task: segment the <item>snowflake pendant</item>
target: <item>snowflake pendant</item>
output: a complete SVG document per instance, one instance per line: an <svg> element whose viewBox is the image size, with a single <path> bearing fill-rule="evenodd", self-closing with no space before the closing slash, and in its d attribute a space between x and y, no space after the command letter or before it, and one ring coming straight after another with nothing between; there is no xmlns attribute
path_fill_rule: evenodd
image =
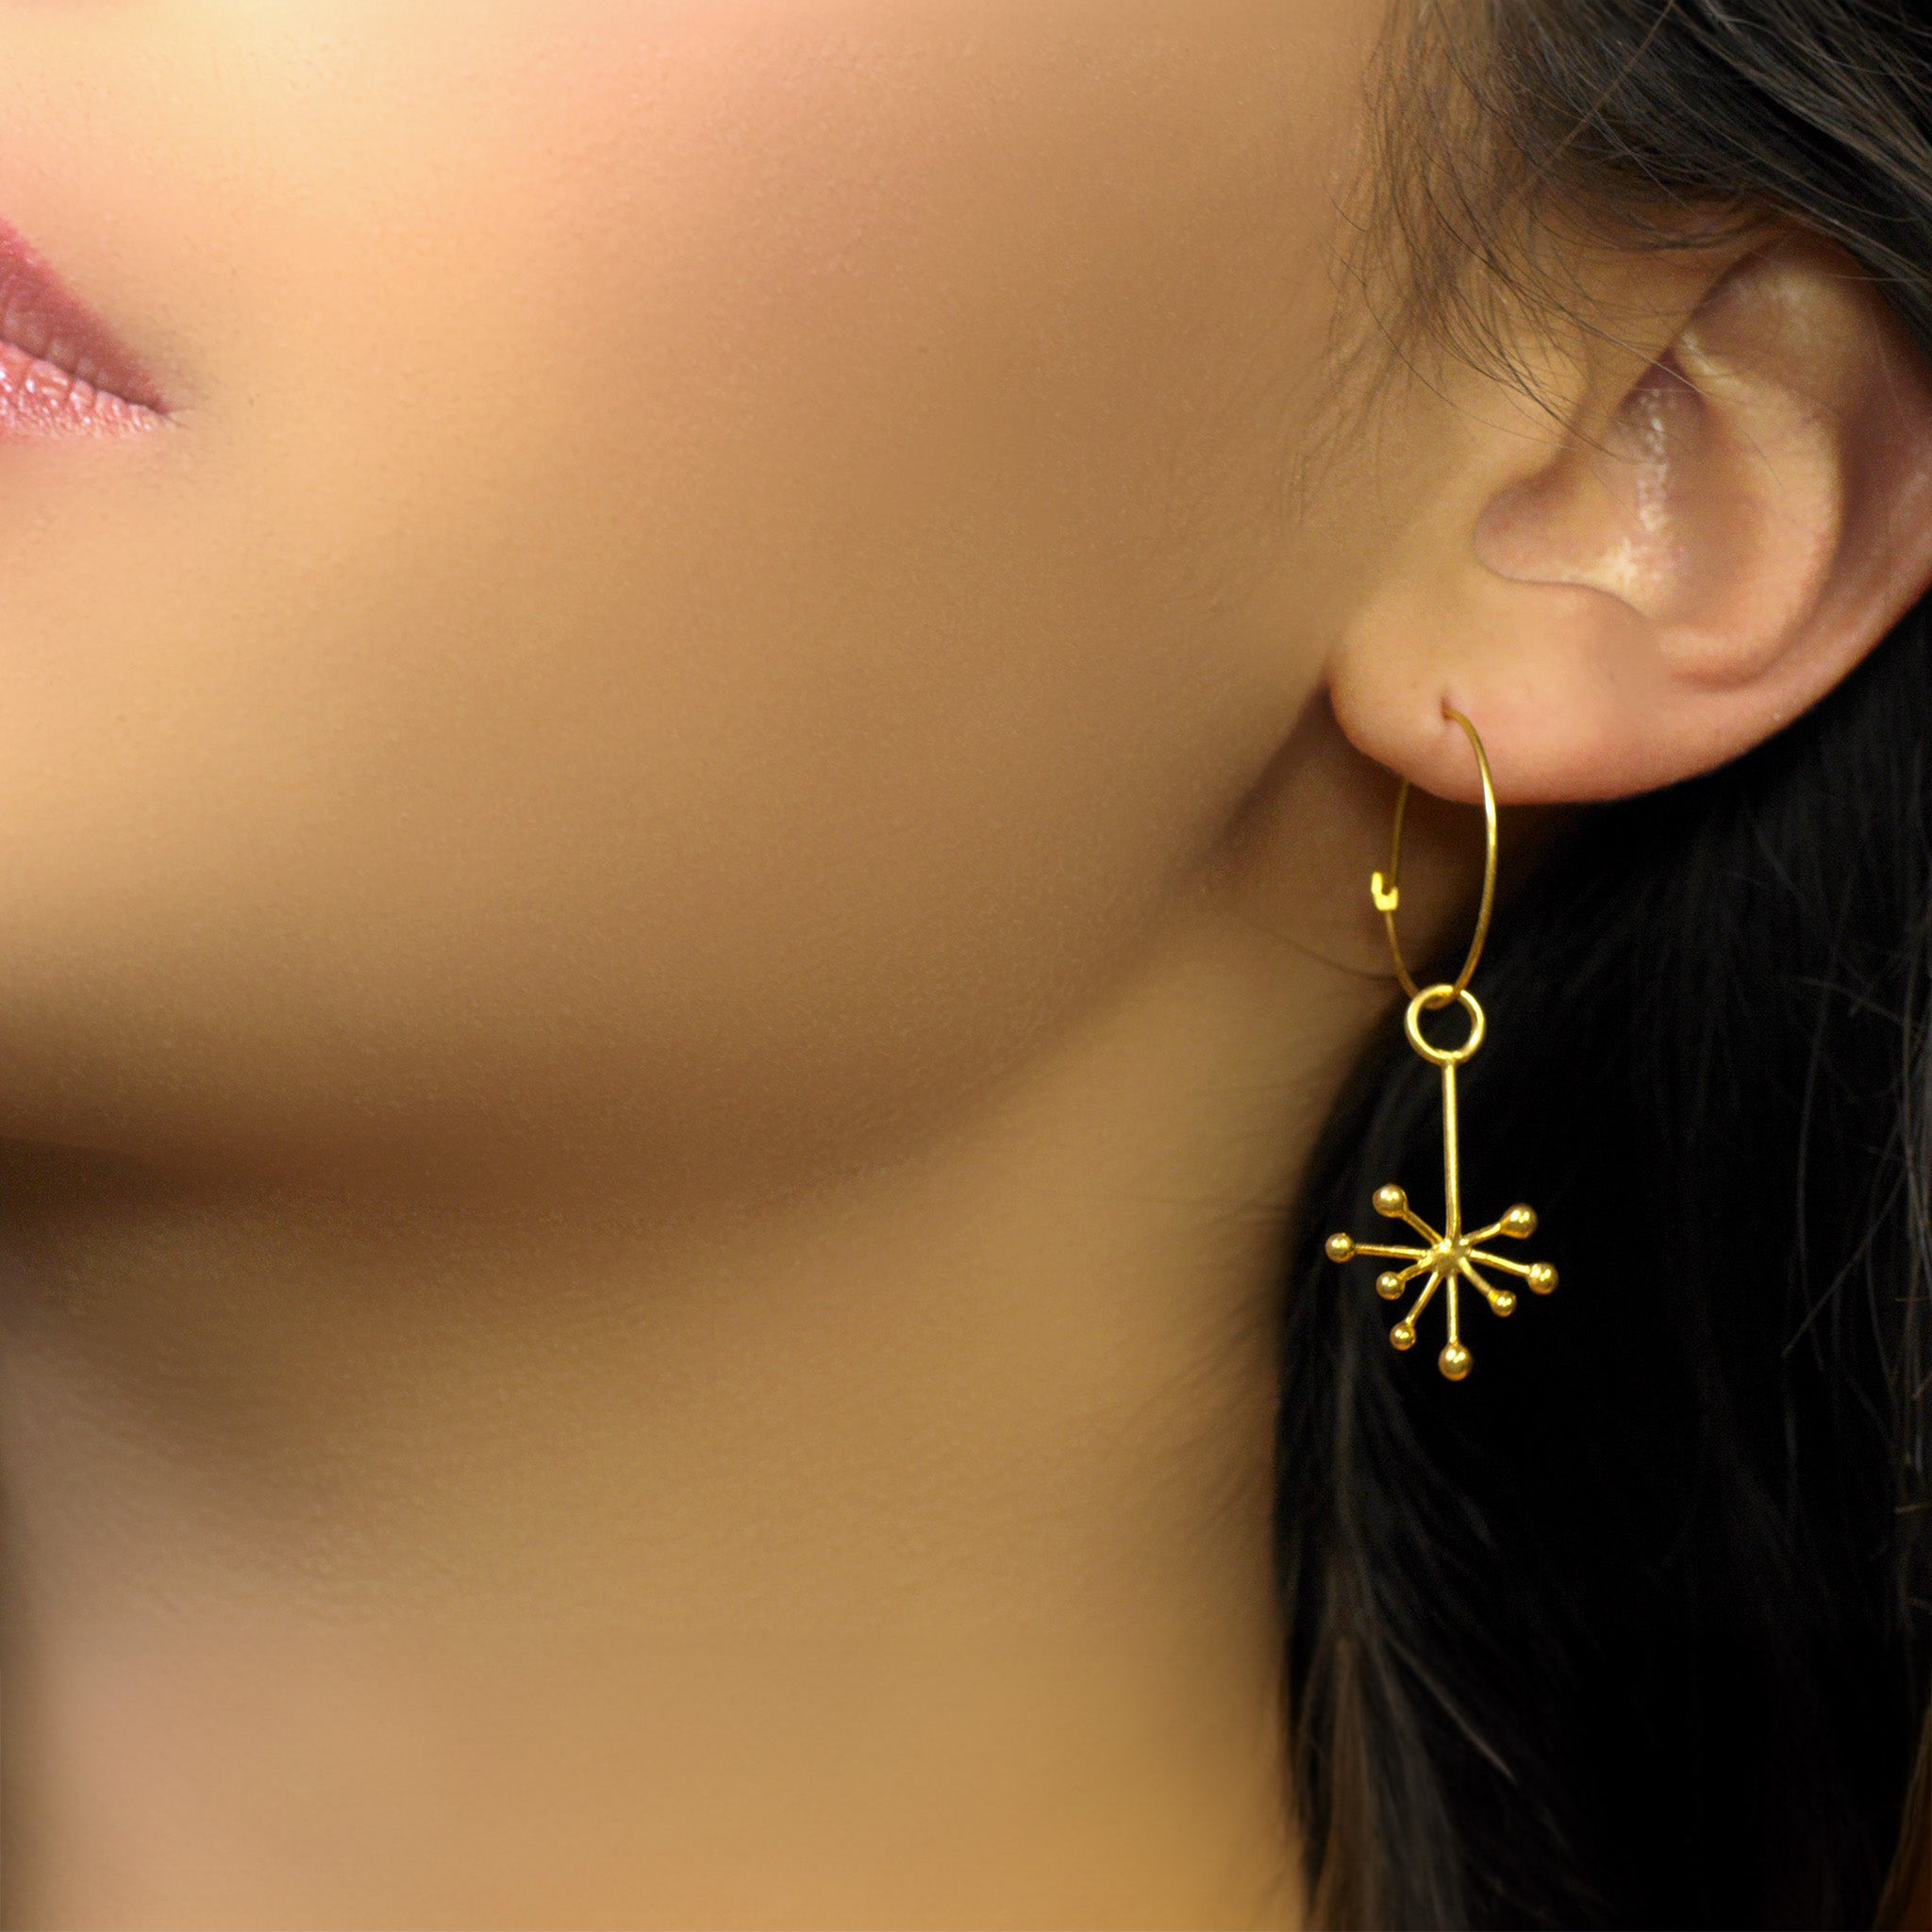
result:
<svg viewBox="0 0 1932 1932"><path fill-rule="evenodd" d="M1379 1274L1375 1290L1386 1300L1397 1300L1410 1280L1426 1277L1414 1302L1391 1332L1391 1341L1399 1351L1412 1348L1417 1337L1416 1322L1441 1287L1446 1290L1447 1341L1437 1360L1442 1375L1457 1382L1468 1375L1473 1358L1460 1335L1460 1290L1465 1283L1477 1291L1500 1318L1510 1315L1518 1303L1514 1291L1494 1286L1478 1270L1478 1265L1522 1278L1535 1294L1548 1294L1557 1287L1557 1270L1545 1263L1523 1263L1482 1249L1479 1244L1499 1236L1521 1241L1534 1234L1538 1219L1529 1206L1515 1206L1491 1224L1468 1233L1463 1230L1460 1193L1457 1071L1480 1046L1486 1026L1482 1008L1467 991L1441 985L1418 991L1407 1011L1407 1031L1416 1051L1441 1070L1446 1224L1440 1233L1412 1211L1404 1190L1391 1183L1374 1194L1374 1209L1385 1218L1404 1222L1427 1244L1422 1247L1359 1242L1344 1232L1330 1236L1325 1250L1330 1260L1342 1264L1363 1256L1407 1263ZM1471 1016L1471 1034L1460 1048L1441 1050L1426 1042L1420 1029L1420 1013L1447 1006L1458 1001Z"/></svg>

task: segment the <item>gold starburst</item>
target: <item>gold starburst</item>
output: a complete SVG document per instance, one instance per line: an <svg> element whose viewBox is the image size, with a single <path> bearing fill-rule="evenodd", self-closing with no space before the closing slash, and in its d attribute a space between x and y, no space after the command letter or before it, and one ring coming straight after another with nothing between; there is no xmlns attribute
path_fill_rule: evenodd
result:
<svg viewBox="0 0 1932 1932"><path fill-rule="evenodd" d="M1452 1381L1466 1377L1473 1359L1459 1334L1459 1288L1464 1281L1477 1290L1499 1317L1508 1317L1518 1304L1514 1291L1491 1284L1478 1271L1477 1264L1523 1278L1534 1293L1548 1294L1557 1287L1557 1271L1547 1263L1523 1263L1482 1249L1479 1244L1499 1236L1524 1241L1535 1233L1538 1218L1528 1206L1517 1205L1490 1225L1466 1234L1460 1228L1459 1190L1452 1169L1448 1197L1447 1228L1440 1234L1413 1211L1403 1190L1391 1184L1376 1190L1373 1205L1383 1217L1407 1223L1427 1245L1422 1248L1358 1241L1343 1232L1331 1236L1325 1245L1329 1259L1341 1264L1362 1256L1407 1262L1407 1267L1382 1272L1374 1286L1384 1300L1397 1300L1411 1279L1427 1276L1418 1297L1391 1332L1391 1344L1403 1351L1414 1346L1417 1321L1441 1286L1446 1285L1448 1340L1438 1359L1441 1372ZM1446 1137L1449 1160L1456 1160L1454 1126Z"/></svg>

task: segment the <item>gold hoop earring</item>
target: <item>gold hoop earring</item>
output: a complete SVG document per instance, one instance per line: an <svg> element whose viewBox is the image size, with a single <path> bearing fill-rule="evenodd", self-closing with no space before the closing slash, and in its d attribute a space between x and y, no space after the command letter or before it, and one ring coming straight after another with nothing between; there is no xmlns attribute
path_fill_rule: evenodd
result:
<svg viewBox="0 0 1932 1932"><path fill-rule="evenodd" d="M1414 1302L1391 1331L1391 1344L1403 1352L1414 1347L1417 1320L1441 1288L1446 1289L1447 1338L1437 1362L1443 1376L1457 1382L1467 1377L1474 1358L1461 1338L1459 1291L1464 1283L1475 1289L1499 1317L1508 1317L1518 1305L1514 1291L1490 1283L1475 1264L1522 1278L1540 1296L1557 1288L1557 1270L1545 1263L1525 1264L1482 1250L1478 1244L1499 1236L1524 1241L1535 1233L1538 1217L1528 1206L1518 1204L1489 1226L1468 1233L1462 1228L1457 1074L1484 1043L1487 1015L1468 988L1486 943L1493 904L1498 849L1497 810L1490 764L1478 733L1467 716L1445 708L1445 716L1460 725L1470 740L1480 774L1486 826L1484 883L1474 937L1456 980L1419 988L1403 958L1395 924L1403 823L1411 784L1404 777L1398 791L1387 882L1379 871L1372 875L1372 900L1383 919L1396 976L1409 999L1404 1029L1415 1053L1441 1070L1444 1163L1444 1225L1441 1234L1412 1211L1404 1190L1391 1183L1375 1190L1372 1205L1382 1217L1406 1223L1427 1245L1417 1247L1360 1242L1343 1232L1329 1237L1324 1251L1336 1264L1365 1257L1406 1262L1378 1275L1375 1291L1385 1300L1396 1301L1412 1279L1426 1277ZM1470 1031L1460 1046L1446 1049L1430 1044L1421 1029L1422 1015L1459 1003L1469 1018Z"/></svg>

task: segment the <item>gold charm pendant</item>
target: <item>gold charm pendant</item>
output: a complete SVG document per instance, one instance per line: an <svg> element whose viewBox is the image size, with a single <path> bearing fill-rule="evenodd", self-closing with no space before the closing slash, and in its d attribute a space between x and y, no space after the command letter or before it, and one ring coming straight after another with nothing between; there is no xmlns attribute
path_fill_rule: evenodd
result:
<svg viewBox="0 0 1932 1932"><path fill-rule="evenodd" d="M1390 1333L1396 1349L1411 1349L1417 1338L1416 1323L1440 1288L1446 1289L1447 1340L1437 1360L1443 1376L1457 1382L1468 1375L1473 1358L1460 1334L1460 1291L1464 1283L1475 1289L1500 1318L1514 1312L1517 1294L1486 1279L1475 1264L1522 1278L1536 1294L1549 1294L1557 1285L1557 1272L1548 1263L1519 1263L1479 1246L1498 1236L1522 1241L1536 1232L1537 1217L1529 1207L1518 1204L1488 1226L1465 1233L1462 1224L1457 1073L1480 1049L1486 1031L1486 1014L1468 989L1485 942L1493 904L1497 852L1497 815L1490 765L1475 728L1462 713L1448 712L1470 737L1481 776L1487 832L1484 887L1474 939L1457 980L1418 988L1401 956L1394 923L1403 822L1410 784L1404 779L1398 792L1388 884L1379 872L1372 877L1372 897L1383 918L1398 978L1410 998L1406 1020L1406 1033L1416 1053L1441 1071L1445 1219L1440 1233L1413 1211L1403 1190L1392 1183L1379 1188L1373 1198L1375 1210L1387 1219L1403 1222L1425 1242L1424 1247L1361 1242L1341 1232L1326 1241L1326 1256L1337 1264L1366 1257L1407 1262L1377 1276L1376 1291L1386 1300L1397 1300L1409 1281L1425 1276L1415 1301ZM1470 1033L1458 1048L1435 1047L1422 1033L1422 1014L1459 1003L1470 1020Z"/></svg>

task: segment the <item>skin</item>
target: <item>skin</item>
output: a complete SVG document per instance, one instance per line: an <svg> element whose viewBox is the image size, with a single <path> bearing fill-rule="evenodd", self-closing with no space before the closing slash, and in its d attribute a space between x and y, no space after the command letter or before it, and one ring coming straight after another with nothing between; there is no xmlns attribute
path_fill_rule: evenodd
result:
<svg viewBox="0 0 1932 1932"><path fill-rule="evenodd" d="M171 407L151 439L0 446L6 649L0 651L0 1057L3 1916L9 1925L1288 1924L1306 1917L1282 1759L1268 1515L1278 1259L1299 1172L1348 1060L1391 997L1364 888L1399 769L1451 799L1474 787L1448 698L1481 720L1506 799L1561 805L1670 781L1735 755L1831 686L1932 574L1909 542L1925 381L1873 298L1800 243L1640 259L1580 252L1602 332L1523 318L1539 399L1485 372L1361 357L1376 287L1347 275L1380 0L478 2L457 11L366 0L0 5L0 208L149 361ZM1415 950L1450 935L1474 871L1469 815L1421 810L1404 874ZM1798 570L1776 532L1824 504L1835 534ZM1658 411L1657 382L1704 355L1696 407Z"/></svg>

